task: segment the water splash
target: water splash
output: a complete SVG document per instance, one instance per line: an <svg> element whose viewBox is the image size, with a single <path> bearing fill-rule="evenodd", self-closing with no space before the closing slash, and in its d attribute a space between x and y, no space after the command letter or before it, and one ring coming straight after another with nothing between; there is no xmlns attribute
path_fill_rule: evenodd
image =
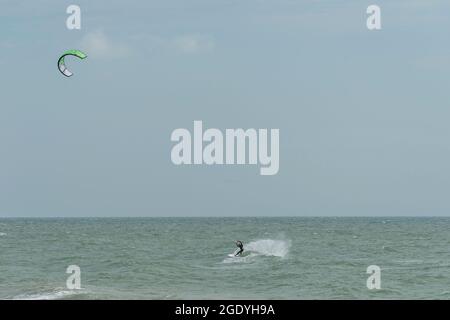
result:
<svg viewBox="0 0 450 320"><path fill-rule="evenodd" d="M291 243L291 241L266 239L253 241L244 246L244 249L258 255L271 256L280 257L284 257L288 254Z"/></svg>
<svg viewBox="0 0 450 320"><path fill-rule="evenodd" d="M258 257L262 256L271 257L277 257L282 258L286 257L289 252L289 249L291 245L291 241L289 240L260 239L255 241L249 242L248 244L244 244L244 252L243 256L225 258L222 263L235 263L250 262L254 261Z"/></svg>

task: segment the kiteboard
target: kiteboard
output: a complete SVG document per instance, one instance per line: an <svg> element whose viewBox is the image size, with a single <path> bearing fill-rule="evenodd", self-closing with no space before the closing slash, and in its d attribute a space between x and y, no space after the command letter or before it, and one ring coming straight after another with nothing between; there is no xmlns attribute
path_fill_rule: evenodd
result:
<svg viewBox="0 0 450 320"><path fill-rule="evenodd" d="M226 255L229 256L227 257L234 258L243 257L248 255L249 253L249 251L245 251L239 255L236 256L237 252L239 252L239 250L236 250L234 253Z"/></svg>

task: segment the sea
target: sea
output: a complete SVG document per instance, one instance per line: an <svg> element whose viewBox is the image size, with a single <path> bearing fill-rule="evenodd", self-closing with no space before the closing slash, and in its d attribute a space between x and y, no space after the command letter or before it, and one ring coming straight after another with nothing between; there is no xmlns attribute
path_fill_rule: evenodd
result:
<svg viewBox="0 0 450 320"><path fill-rule="evenodd" d="M450 299L450 218L399 217L282 217L196 218L168 218L0 218L0 299L278 299ZM67 273L70 265L78 267L79 289L69 286L75 273ZM245 252L240 257L229 257L236 251L235 240L242 240Z"/></svg>

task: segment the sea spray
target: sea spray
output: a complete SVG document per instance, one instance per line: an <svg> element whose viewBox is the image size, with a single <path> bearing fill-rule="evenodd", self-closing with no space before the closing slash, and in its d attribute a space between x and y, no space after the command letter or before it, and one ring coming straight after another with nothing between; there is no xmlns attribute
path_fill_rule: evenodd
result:
<svg viewBox="0 0 450 320"><path fill-rule="evenodd" d="M291 244L291 240L280 240L264 239L253 241L244 246L244 250L245 250L262 255L267 256L284 257L288 254Z"/></svg>

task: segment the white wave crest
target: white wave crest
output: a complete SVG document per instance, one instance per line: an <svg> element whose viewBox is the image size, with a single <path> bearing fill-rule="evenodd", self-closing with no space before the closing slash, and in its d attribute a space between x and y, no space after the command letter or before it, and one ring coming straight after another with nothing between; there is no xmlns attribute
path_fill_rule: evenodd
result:
<svg viewBox="0 0 450 320"><path fill-rule="evenodd" d="M63 299L69 296L71 296L82 293L83 292L72 290L60 290L62 291L49 292L45 293L27 294L23 294L13 297L12 300L56 300Z"/></svg>

